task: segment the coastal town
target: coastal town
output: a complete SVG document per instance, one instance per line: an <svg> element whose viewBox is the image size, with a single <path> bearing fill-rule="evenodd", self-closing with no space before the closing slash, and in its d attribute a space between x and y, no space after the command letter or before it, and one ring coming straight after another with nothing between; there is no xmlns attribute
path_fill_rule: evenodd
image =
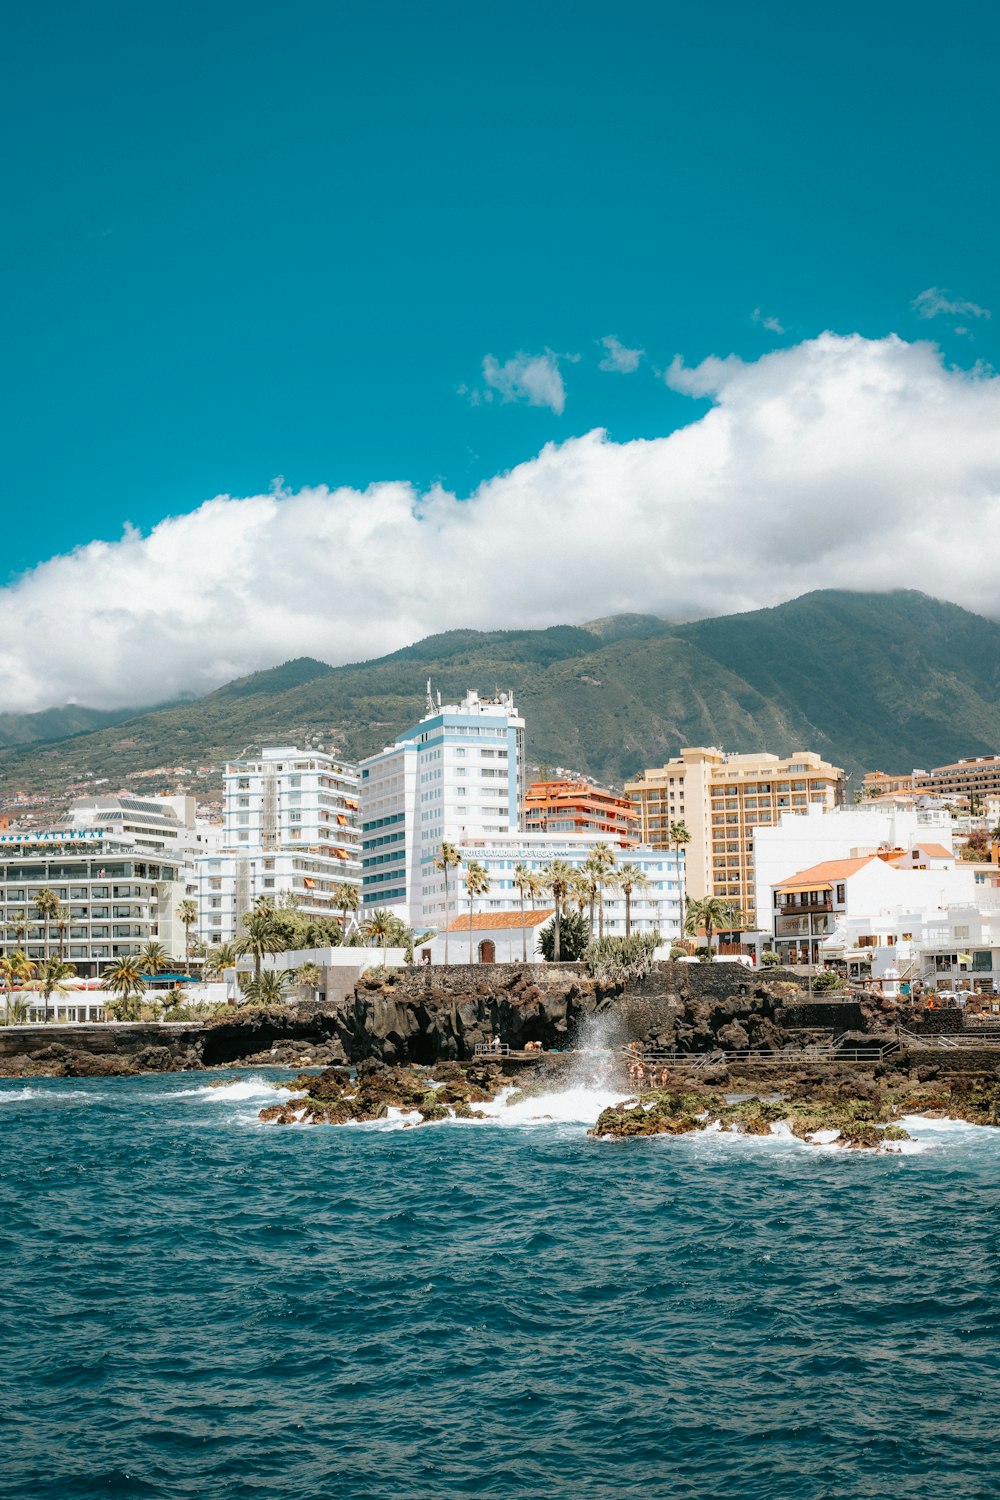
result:
<svg viewBox="0 0 1000 1500"><path fill-rule="evenodd" d="M218 796L179 790L144 793L130 783L75 796L46 824L9 801L0 840L0 933L6 1022L76 1022L190 1016L199 1008L323 999L371 967L579 960L595 942L640 942L655 959L729 959L755 969L782 966L818 988L853 986L922 1003L960 1006L996 995L1000 977L1000 755L894 776L875 768L858 784L812 749L785 755L691 746L612 789L561 768L528 768L529 726L508 691L443 704L428 682L424 715L358 766L316 748L267 745L225 763Z"/></svg>

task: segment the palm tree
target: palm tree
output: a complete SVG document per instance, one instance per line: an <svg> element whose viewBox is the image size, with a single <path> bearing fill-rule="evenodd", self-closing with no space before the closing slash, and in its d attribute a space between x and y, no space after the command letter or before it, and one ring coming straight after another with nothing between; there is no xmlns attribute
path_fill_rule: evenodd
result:
<svg viewBox="0 0 1000 1500"><path fill-rule="evenodd" d="M342 932L346 938L349 913L358 911L360 898L358 887L348 882L342 882L335 887L332 893L332 903L342 914Z"/></svg>
<svg viewBox="0 0 1000 1500"><path fill-rule="evenodd" d="M155 975L164 971L171 961L164 946L160 942L149 940L137 956L137 958L147 975Z"/></svg>
<svg viewBox="0 0 1000 1500"><path fill-rule="evenodd" d="M673 848L677 857L677 868L680 885L680 931L684 934L686 917L685 913L686 893L686 860L684 872L680 869L680 850L691 842L691 834L683 820L670 822L667 832L669 846Z"/></svg>
<svg viewBox="0 0 1000 1500"><path fill-rule="evenodd" d="M50 923L60 910L61 906L58 896L49 887L43 887L36 894L34 905L38 918L44 922L43 959L48 959L49 953Z"/></svg>
<svg viewBox="0 0 1000 1500"><path fill-rule="evenodd" d="M299 966L294 976L300 986L313 992L317 990L322 982L322 974L320 969L315 963L307 962Z"/></svg>
<svg viewBox="0 0 1000 1500"><path fill-rule="evenodd" d="M222 942L210 950L206 957L204 972L206 978L220 978L226 969L235 967L240 952L234 943Z"/></svg>
<svg viewBox="0 0 1000 1500"><path fill-rule="evenodd" d="M442 871L444 875L445 909L445 919L444 930L445 948L444 961L447 966L449 961L448 944L448 929L450 921L448 907L448 870L457 867L461 864L461 857L456 847L452 843L444 842L439 847L438 853L433 862L435 868Z"/></svg>
<svg viewBox="0 0 1000 1500"><path fill-rule="evenodd" d="M52 914L59 936L59 958L62 962L65 957L65 936L70 916L69 909L60 903Z"/></svg>
<svg viewBox="0 0 1000 1500"><path fill-rule="evenodd" d="M390 942L397 933L399 920L388 909L381 908L374 910L364 923L364 934L366 938L376 940L382 947L384 967L387 948Z"/></svg>
<svg viewBox="0 0 1000 1500"><path fill-rule="evenodd" d="M744 915L737 906L723 897L709 896L689 901L687 907L686 931L692 936L697 934L699 927L704 927L706 935L706 944L711 954L713 932L733 930L745 920Z"/></svg>
<svg viewBox="0 0 1000 1500"><path fill-rule="evenodd" d="M284 1001L293 972L289 970L269 970L261 973L251 981L244 980L240 987L245 1000L261 1006L281 1005Z"/></svg>
<svg viewBox="0 0 1000 1500"><path fill-rule="evenodd" d="M144 977L134 956L126 956L115 960L104 969L101 978L101 988L114 992L116 999L107 1006L118 1021L139 1020L140 1003L145 991Z"/></svg>
<svg viewBox="0 0 1000 1500"><path fill-rule="evenodd" d="M580 872L586 881L588 894L588 913L590 930L593 934L594 928L596 899L601 886L602 872L600 864L590 856L580 868Z"/></svg>
<svg viewBox="0 0 1000 1500"><path fill-rule="evenodd" d="M598 841L593 845L588 860L595 868L598 890L599 903L598 908L598 937L603 939L604 911L604 891L610 872L614 869L616 862L616 854L605 841Z"/></svg>
<svg viewBox="0 0 1000 1500"><path fill-rule="evenodd" d="M193 898L184 898L179 904L176 910L176 917L183 925L185 929L185 970L189 969L190 961L190 929L198 920L197 904Z"/></svg>
<svg viewBox="0 0 1000 1500"><path fill-rule="evenodd" d="M38 968L37 978L29 981L29 987L36 989L42 993L44 1001L43 1019L46 1024L49 1020L49 1004L52 994L65 995L69 991L61 981L76 974L75 966L64 962L59 957L51 956L46 958Z"/></svg>
<svg viewBox="0 0 1000 1500"><path fill-rule="evenodd" d="M0 958L0 978L5 994L5 1008L8 1025L12 1023L11 1018L14 1013L13 990L15 983L23 984L32 979L36 971L36 966L20 948ZM26 1009L22 1004L19 1008L22 1020Z"/></svg>
<svg viewBox="0 0 1000 1500"><path fill-rule="evenodd" d="M285 938L277 926L275 909L270 904L260 903L243 916L243 933L237 940L235 946L238 954L250 954L254 961L254 982L260 979L263 956L285 951Z"/></svg>
<svg viewBox="0 0 1000 1500"><path fill-rule="evenodd" d="M572 888L573 870L566 860L556 859L547 866L543 873L546 888L551 891L555 903L554 925L553 962L560 962L560 935L559 928L562 904Z"/></svg>
<svg viewBox="0 0 1000 1500"><path fill-rule="evenodd" d="M625 897L625 936L629 937L631 933L631 900L633 891L639 891L648 887L650 883L647 877L641 869L633 863L625 863L618 868L617 875L617 882Z"/></svg>
<svg viewBox="0 0 1000 1500"><path fill-rule="evenodd" d="M527 963L526 917L525 910L526 897L539 895L540 880L537 873L531 870L522 862L518 862L515 867L513 877L513 883L519 892L521 916L522 942L522 962Z"/></svg>
<svg viewBox="0 0 1000 1500"><path fill-rule="evenodd" d="M470 937L469 964L473 963L473 944L474 904L476 897L484 895L489 891L492 882L488 871L480 862L473 860L469 862L463 882L467 891L469 903L469 927Z"/></svg>
<svg viewBox="0 0 1000 1500"><path fill-rule="evenodd" d="M25 944L25 938L27 927L25 916L20 915L4 924L5 931L14 936L17 950L23 951Z"/></svg>

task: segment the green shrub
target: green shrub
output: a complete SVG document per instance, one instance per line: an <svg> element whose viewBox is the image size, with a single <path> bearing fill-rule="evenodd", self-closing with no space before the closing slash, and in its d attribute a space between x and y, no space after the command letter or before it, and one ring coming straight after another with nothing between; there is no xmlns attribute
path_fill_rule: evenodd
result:
<svg viewBox="0 0 1000 1500"><path fill-rule="evenodd" d="M812 978L811 986L813 993L824 993L841 988L843 983L841 976L833 970L823 970Z"/></svg>
<svg viewBox="0 0 1000 1500"><path fill-rule="evenodd" d="M761 954L760 962L762 967L778 967L781 963L780 955L772 950L764 950Z"/></svg>
<svg viewBox="0 0 1000 1500"><path fill-rule="evenodd" d="M607 937L590 944L586 950L586 960L592 974L598 979L619 983L639 980L649 973L652 967L655 951L661 942L659 932L633 934L628 937Z"/></svg>
<svg viewBox="0 0 1000 1500"><path fill-rule="evenodd" d="M560 942L560 961L576 961L584 957L590 940L590 931L589 924L581 913L572 911L562 911L559 924ZM541 929L539 936L539 947L545 961L554 961L555 916Z"/></svg>

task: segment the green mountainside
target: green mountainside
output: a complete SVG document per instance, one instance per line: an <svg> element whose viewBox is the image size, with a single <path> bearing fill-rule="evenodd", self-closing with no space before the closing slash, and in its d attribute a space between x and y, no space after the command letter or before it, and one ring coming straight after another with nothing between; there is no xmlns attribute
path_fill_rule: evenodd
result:
<svg viewBox="0 0 1000 1500"><path fill-rule="evenodd" d="M428 676L447 703L474 687L484 694L510 687L526 719L529 760L540 765L563 765L615 783L666 758L686 744L716 744L732 751L816 749L857 776L864 769L903 771L1000 749L1000 625L912 590L876 595L822 590L771 609L678 625L638 615L599 620L590 626L495 632L457 630L434 636L375 661L332 668L306 657L229 684L201 699L142 714L59 742L0 750L0 784L4 793L54 791L89 774L120 784L129 771L160 766L217 766L246 747L317 739L353 759L377 750L421 717Z"/></svg>

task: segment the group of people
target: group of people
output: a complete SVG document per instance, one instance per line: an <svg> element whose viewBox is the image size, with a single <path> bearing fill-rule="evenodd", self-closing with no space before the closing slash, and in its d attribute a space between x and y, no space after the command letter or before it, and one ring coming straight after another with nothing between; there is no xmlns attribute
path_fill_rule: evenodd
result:
<svg viewBox="0 0 1000 1500"><path fill-rule="evenodd" d="M657 1070L652 1064L648 1064L638 1055L631 1057L628 1064L629 1086L637 1092L655 1089L666 1089L669 1078L669 1069L665 1066Z"/></svg>

